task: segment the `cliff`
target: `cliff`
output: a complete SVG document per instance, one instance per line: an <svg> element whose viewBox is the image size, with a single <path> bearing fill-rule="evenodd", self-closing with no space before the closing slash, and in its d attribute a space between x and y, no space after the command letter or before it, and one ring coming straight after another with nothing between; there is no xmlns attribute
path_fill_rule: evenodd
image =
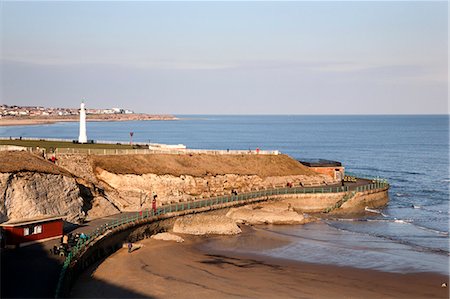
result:
<svg viewBox="0 0 450 299"><path fill-rule="evenodd" d="M304 185L321 185L334 183L330 177L312 171L295 160L285 155L223 155L189 154L179 155L169 154L127 155L101 156L76 154L59 155L56 164L27 152L4 151L0 157L0 222L31 217L49 215L67 215L67 221L77 222L113 214L123 211L134 211L151 208L153 198L156 197L157 206L215 196L228 195L234 192L240 193L267 188L283 187L290 182L293 186ZM321 212L342 202L342 194L286 196L286 199L296 211L309 212ZM339 210L347 210L352 206L368 205L373 199L368 197L362 201L352 198L339 206ZM263 211L252 211L258 218ZM377 198L380 203L386 202Z"/></svg>
<svg viewBox="0 0 450 299"><path fill-rule="evenodd" d="M66 220L72 222L81 222L89 215L97 215L101 216L118 212L118 210L105 199L100 196L98 190L91 184L74 175L67 170L28 152L20 152L2 151L0 157L0 222L47 215L67 215Z"/></svg>
<svg viewBox="0 0 450 299"><path fill-rule="evenodd" d="M85 215L83 198L81 197L79 187L76 182L72 177L58 174L51 174L36 172L19 172L15 173L0 173L0 184L2 192L2 197L0 200L0 221L2 222L11 219L17 219L28 218L47 215L68 215L68 221L79 222Z"/></svg>
<svg viewBox="0 0 450 299"><path fill-rule="evenodd" d="M158 205L192 200L200 198L230 194L233 190L239 193L265 188L273 188L277 186L285 186L288 182L298 185L302 183L319 185L332 182L331 178L315 173L297 161L285 155L215 155L197 154L191 155L153 154L151 155L108 156L94 156L90 157L91 172L82 174L87 177L94 177L100 185L104 186L105 190L114 191L109 193L112 201L123 210L134 210L150 208L152 198L156 195ZM75 159L69 157L63 161Z"/></svg>

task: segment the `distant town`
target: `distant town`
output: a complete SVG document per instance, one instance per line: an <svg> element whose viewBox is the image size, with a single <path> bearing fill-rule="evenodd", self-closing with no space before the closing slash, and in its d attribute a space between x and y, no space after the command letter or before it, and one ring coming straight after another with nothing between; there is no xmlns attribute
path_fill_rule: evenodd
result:
<svg viewBox="0 0 450 299"><path fill-rule="evenodd" d="M0 126L30 125L45 124L49 124L57 122L70 122L79 121L79 108L48 108L40 106L29 106L7 105L0 105ZM148 120L174 120L178 119L174 115L134 113L134 111L122 108L108 108L104 109L86 109L86 119L89 121L125 121Z"/></svg>
<svg viewBox="0 0 450 299"><path fill-rule="evenodd" d="M68 116L79 115L79 108L48 108L40 106L34 106L0 105L0 116L22 116L26 117L41 116ZM108 108L106 109L86 109L86 114L96 115L107 114L134 114L134 111L128 109L118 108Z"/></svg>

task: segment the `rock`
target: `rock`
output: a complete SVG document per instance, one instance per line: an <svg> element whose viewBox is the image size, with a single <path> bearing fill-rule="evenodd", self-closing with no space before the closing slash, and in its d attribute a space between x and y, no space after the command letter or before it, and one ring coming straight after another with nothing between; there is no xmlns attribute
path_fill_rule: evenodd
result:
<svg viewBox="0 0 450 299"><path fill-rule="evenodd" d="M60 174L53 174L34 172L20 172L8 174L4 173L0 177L1 194L3 195L0 199L0 221L28 218L40 216L55 215L67 215L66 220L72 222L78 222L86 216L83 210L83 199L80 195L80 189L74 178Z"/></svg>
<svg viewBox="0 0 450 299"><path fill-rule="evenodd" d="M303 216L293 211L275 209L271 210L270 208L257 208L250 206L247 206L239 208L232 208L225 216L239 223L245 223L253 225L262 224L303 224L311 221Z"/></svg>
<svg viewBox="0 0 450 299"><path fill-rule="evenodd" d="M213 215L204 215L198 214L196 215L189 215L184 217L178 218L175 222L172 232L179 233L198 235L214 234L227 235L232 235L241 233L242 231L232 219L223 216Z"/></svg>
<svg viewBox="0 0 450 299"><path fill-rule="evenodd" d="M159 204L192 200L201 196L205 198L215 196L230 195L232 190L237 190L238 194L256 189L271 188L274 186L285 186L287 181L293 182L296 186L302 183L312 182L319 179L324 180L321 176L294 175L262 178L256 175L247 175L227 174L211 176L197 177L189 175L184 175L176 176L168 174L156 174L152 173L136 174L116 174L97 167L95 170L96 180L103 182L117 191L121 198L125 199L129 202L126 208L118 203L115 204L125 210L133 210L151 207L151 197L153 193L157 194Z"/></svg>
<svg viewBox="0 0 450 299"><path fill-rule="evenodd" d="M97 196L92 199L91 206L91 208L87 211L86 220L90 220L116 214L120 212L113 204L103 197Z"/></svg>
<svg viewBox="0 0 450 299"><path fill-rule="evenodd" d="M184 242L184 239L176 235L168 233L159 233L155 235L152 235L151 238L153 239L167 241L175 241L179 243Z"/></svg>

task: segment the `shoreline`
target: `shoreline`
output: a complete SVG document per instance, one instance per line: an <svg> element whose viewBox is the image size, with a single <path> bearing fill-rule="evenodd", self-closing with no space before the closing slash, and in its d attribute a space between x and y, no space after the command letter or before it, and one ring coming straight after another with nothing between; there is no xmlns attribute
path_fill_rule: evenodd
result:
<svg viewBox="0 0 450 299"><path fill-rule="evenodd" d="M123 115L87 115L86 121L91 122L99 122L142 121L163 121L180 120L176 117L171 115L159 115L137 114L125 115L127 114ZM79 122L79 116L74 117L49 117L27 118L0 118L0 127L13 126L43 125L48 124L52 124L60 122Z"/></svg>
<svg viewBox="0 0 450 299"><path fill-rule="evenodd" d="M179 243L149 239L139 242L142 247L130 254L123 248L103 261L87 269L74 284L71 294L72 298L118 297L139 298L145 297L158 298L186 298L199 297L222 298L296 298L300 297L317 298L378 298L382 297L407 298L448 298L448 288L441 288L441 284L449 280L448 276L430 272L401 274L341 266L316 264L264 256L256 254L232 252L233 248L215 249L207 246L209 242L217 238L226 239L226 236L200 236L180 235L185 239L185 243ZM245 228L243 233L247 234L251 240L250 245L265 248L282 246L287 241L280 238L272 238L250 228Z"/></svg>

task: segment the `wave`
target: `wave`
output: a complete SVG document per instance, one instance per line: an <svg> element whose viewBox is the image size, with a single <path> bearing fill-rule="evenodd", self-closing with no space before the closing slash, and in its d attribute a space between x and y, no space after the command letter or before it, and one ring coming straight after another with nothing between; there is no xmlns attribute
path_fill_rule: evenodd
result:
<svg viewBox="0 0 450 299"><path fill-rule="evenodd" d="M445 236L449 236L449 232L443 231L438 230L429 228L424 226L416 225L418 224L412 224L416 227L423 230L431 232Z"/></svg>
<svg viewBox="0 0 450 299"><path fill-rule="evenodd" d="M379 214L383 216L384 217L388 217L387 215L383 214L380 210L372 209L371 209L367 207L365 207L365 211L367 211L373 213Z"/></svg>
<svg viewBox="0 0 450 299"><path fill-rule="evenodd" d="M417 244L400 238L393 236L384 235L375 233L360 232L351 230L345 228L337 227L330 223L326 223L336 229L342 231L354 233L371 236L371 237L375 237L388 240L400 244L409 246L420 252L431 252L445 255L450 256L450 251L439 248L430 247ZM398 218L396 223L401 223L412 224L406 220L400 220ZM394 222L397 220L379 220L382 222L391 221L389 222ZM443 232L429 229L437 233L447 233ZM376 221L375 219L370 221Z"/></svg>
<svg viewBox="0 0 450 299"><path fill-rule="evenodd" d="M393 170L383 169L371 167L354 167L350 169L352 170L350 171L356 170L376 172L389 173L403 174L412 175L424 175L425 173L410 171Z"/></svg>
<svg viewBox="0 0 450 299"><path fill-rule="evenodd" d="M444 190L440 190L432 189L434 190L427 189L421 190L422 193L431 194L447 194L448 192L447 190L443 191Z"/></svg>
<svg viewBox="0 0 450 299"><path fill-rule="evenodd" d="M430 209L422 206L412 204L414 205L411 206L415 209L420 209L424 211L435 213L442 214L449 214L450 216L450 210L445 211L441 210Z"/></svg>
<svg viewBox="0 0 450 299"><path fill-rule="evenodd" d="M400 192L394 194L398 197L409 197L412 195L404 193L398 193Z"/></svg>
<svg viewBox="0 0 450 299"><path fill-rule="evenodd" d="M412 219L396 219L398 218L390 219L366 219L362 218L348 219L340 219L336 218L334 219L330 219L328 220L338 221L359 222L383 222L394 223L405 224L409 224L413 226L422 230L445 236L449 236L449 232L443 231L438 230L416 224ZM326 222L326 223L330 225L330 223Z"/></svg>

